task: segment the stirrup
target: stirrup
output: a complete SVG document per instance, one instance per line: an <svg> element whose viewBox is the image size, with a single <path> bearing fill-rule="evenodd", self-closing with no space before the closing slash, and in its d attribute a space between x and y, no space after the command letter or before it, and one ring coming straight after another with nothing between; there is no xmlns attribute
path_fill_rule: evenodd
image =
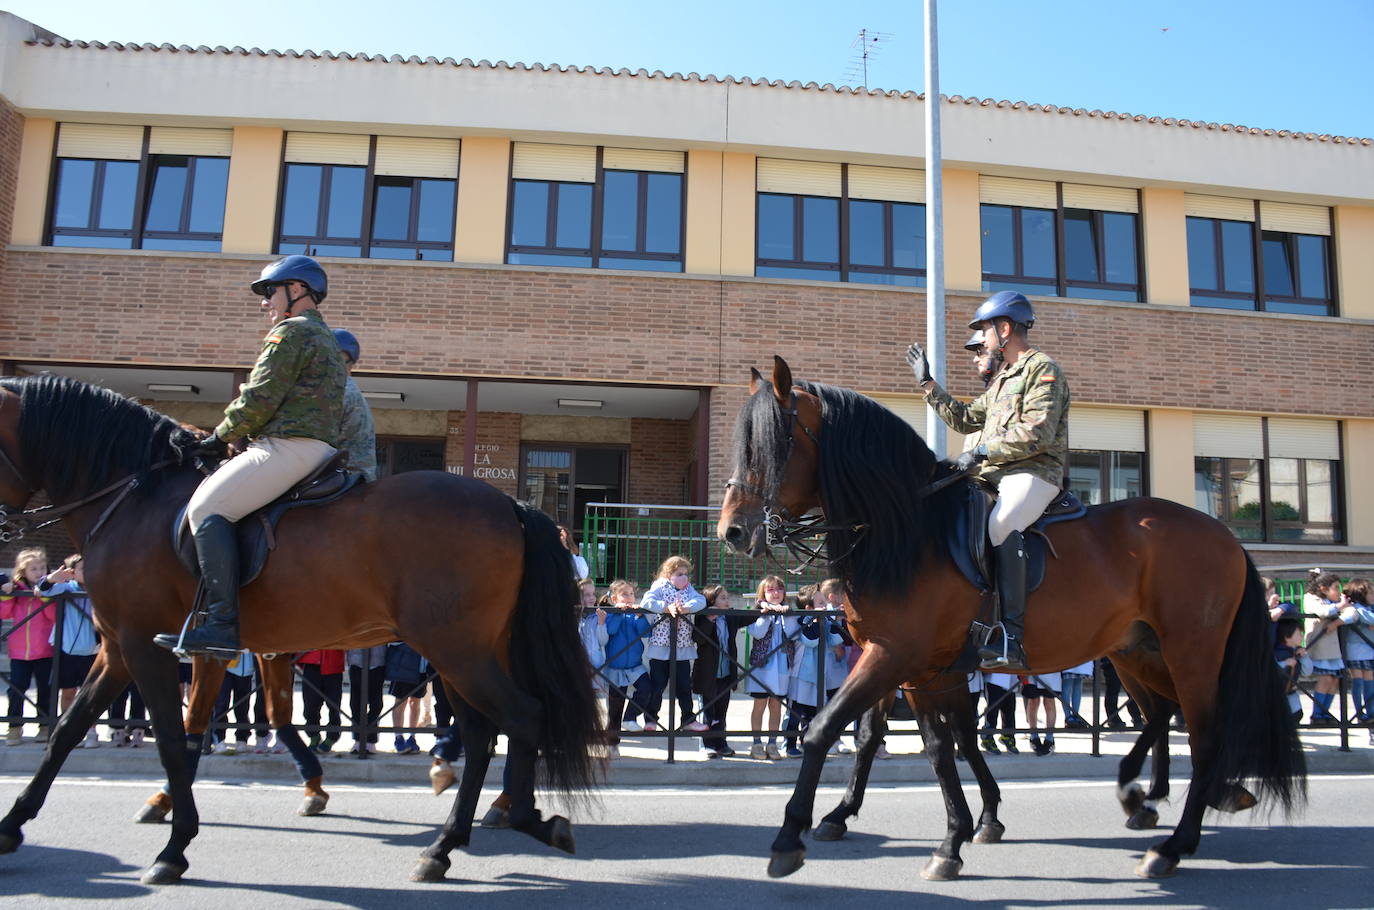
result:
<svg viewBox="0 0 1374 910"><path fill-rule="evenodd" d="M1028 672L1028 668L1023 647L1018 644L1019 661L1014 660L1010 652L1010 647L1013 640L1001 622L993 628L1001 634L1001 648L1000 652L986 643L979 649L980 665L981 669L995 671Z"/></svg>

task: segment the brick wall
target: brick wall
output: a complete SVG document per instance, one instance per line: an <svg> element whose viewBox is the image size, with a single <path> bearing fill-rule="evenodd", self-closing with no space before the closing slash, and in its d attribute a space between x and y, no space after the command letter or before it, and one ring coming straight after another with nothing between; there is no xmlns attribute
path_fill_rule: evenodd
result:
<svg viewBox="0 0 1374 910"><path fill-rule="evenodd" d="M689 421L680 420L636 418L631 420L631 440L629 460L627 497L629 502L657 504L686 504L688 493L688 470L691 459L692 443Z"/></svg>
<svg viewBox="0 0 1374 910"><path fill-rule="evenodd" d="M512 496L516 495L518 489L521 415L502 412L479 412L477 418L476 443L478 447L473 475ZM445 452L445 464L448 471L463 474L466 436L466 411L449 411L448 416L448 431Z"/></svg>
<svg viewBox="0 0 1374 910"><path fill-rule="evenodd" d="M10 241L17 182L17 166L20 156L24 118L6 99L0 97L0 161L5 162L5 166L0 168L0 264L4 261L4 249Z"/></svg>

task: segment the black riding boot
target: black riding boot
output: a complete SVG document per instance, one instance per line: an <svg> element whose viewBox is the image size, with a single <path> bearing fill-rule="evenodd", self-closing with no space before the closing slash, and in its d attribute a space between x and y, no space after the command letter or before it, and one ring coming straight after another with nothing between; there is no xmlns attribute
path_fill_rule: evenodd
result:
<svg viewBox="0 0 1374 910"><path fill-rule="evenodd" d="M1006 637L995 633L987 645L979 650L983 669L1005 672L1028 672L1026 660L1021 642L1024 636L1023 624L1026 598L1026 556L1022 532L1013 531L1002 544L996 547L995 568L999 600L1001 608L1001 623Z"/></svg>
<svg viewBox="0 0 1374 910"><path fill-rule="evenodd" d="M239 557L236 525L221 516L213 514L193 530L198 561L206 588L206 621L198 627L187 630L181 642L182 649L189 654L201 654L226 659L233 659L239 650ZM178 644L178 634L162 634L154 637L157 644L175 650Z"/></svg>

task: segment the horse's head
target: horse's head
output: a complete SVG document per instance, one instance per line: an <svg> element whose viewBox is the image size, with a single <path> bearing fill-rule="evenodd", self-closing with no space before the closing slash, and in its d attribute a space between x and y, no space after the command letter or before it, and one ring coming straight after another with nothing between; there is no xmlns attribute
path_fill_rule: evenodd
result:
<svg viewBox="0 0 1374 910"><path fill-rule="evenodd" d="M750 396L739 414L734 441L734 472L727 486L717 531L719 538L735 551L757 558L767 547L767 521L774 514L789 522L820 505L818 475L820 450L821 406L818 397L794 385L790 368L782 358L775 356L771 384L755 369L751 369Z"/></svg>
<svg viewBox="0 0 1374 910"><path fill-rule="evenodd" d="M0 516L7 510L17 512L23 509L35 493L35 487L25 476L22 462L19 429L21 406L20 395L6 387L0 386Z"/></svg>

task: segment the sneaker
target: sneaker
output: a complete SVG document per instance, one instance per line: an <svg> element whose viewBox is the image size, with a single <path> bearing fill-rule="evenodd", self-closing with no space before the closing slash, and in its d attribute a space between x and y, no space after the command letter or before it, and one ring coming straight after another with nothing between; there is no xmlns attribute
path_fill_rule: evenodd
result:
<svg viewBox="0 0 1374 910"><path fill-rule="evenodd" d="M1016 745L1014 737L1009 734L1001 734L998 738L1001 745L1006 752L1010 754L1019 754L1019 750Z"/></svg>
<svg viewBox="0 0 1374 910"><path fill-rule="evenodd" d="M893 758L892 754L890 753L885 744L880 744L875 754L875 759L880 760L889 760Z"/></svg>
<svg viewBox="0 0 1374 910"><path fill-rule="evenodd" d="M143 744L146 735L143 727L136 727L129 736L129 743L130 747L136 748Z"/></svg>
<svg viewBox="0 0 1374 910"><path fill-rule="evenodd" d="M408 754L419 754L421 750L416 740L415 735L408 736L406 741L407 751Z"/></svg>
<svg viewBox="0 0 1374 910"><path fill-rule="evenodd" d="M790 758L797 758L802 757L803 751L799 748L795 746L787 746L785 752L786 756Z"/></svg>
<svg viewBox="0 0 1374 910"><path fill-rule="evenodd" d="M39 725L37 736L35 740L37 743L44 744L49 741L50 728L45 725Z"/></svg>
<svg viewBox="0 0 1374 910"><path fill-rule="evenodd" d="M761 743L755 743L751 746L750 753L750 758L760 760L767 758L765 746Z"/></svg>
<svg viewBox="0 0 1374 910"><path fill-rule="evenodd" d="M366 753L371 754L375 754L377 751L376 745L373 743L367 743L365 746Z"/></svg>
<svg viewBox="0 0 1374 910"><path fill-rule="evenodd" d="M646 720L641 728L645 732L656 732L660 729L658 724L651 720Z"/></svg>
<svg viewBox="0 0 1374 910"><path fill-rule="evenodd" d="M15 724L10 725L6 738L6 746L17 746L21 744L23 740L22 733L22 726Z"/></svg>
<svg viewBox="0 0 1374 910"><path fill-rule="evenodd" d="M394 738L394 751L398 754L408 754L408 747L405 736L397 733Z"/></svg>
<svg viewBox="0 0 1374 910"><path fill-rule="evenodd" d="M1044 755L1049 755L1055 752L1055 743L1052 738L1044 740Z"/></svg>
<svg viewBox="0 0 1374 910"><path fill-rule="evenodd" d="M215 744L213 751L217 754L232 755L237 754L238 750L236 745L227 740L223 740Z"/></svg>
<svg viewBox="0 0 1374 910"><path fill-rule="evenodd" d="M983 751L989 754L1000 754L1000 750L997 746L996 742L992 736L981 736L980 741Z"/></svg>
<svg viewBox="0 0 1374 910"><path fill-rule="evenodd" d="M78 747L92 749L101 747L101 742L95 729L91 728L82 742L78 744Z"/></svg>
<svg viewBox="0 0 1374 910"><path fill-rule="evenodd" d="M123 747L129 744L130 740L128 732L122 729L116 729L111 731L110 738L110 742L116 747Z"/></svg>
<svg viewBox="0 0 1374 910"><path fill-rule="evenodd" d="M337 742L337 736L330 735L325 737L320 741L316 751L321 754L326 754L330 753Z"/></svg>
<svg viewBox="0 0 1374 910"><path fill-rule="evenodd" d="M274 733L269 738L268 746L269 750L272 754L282 754L286 752L287 748Z"/></svg>
<svg viewBox="0 0 1374 910"><path fill-rule="evenodd" d="M710 727L706 724L699 721L693 721L683 726L682 730L685 732L697 733L709 731Z"/></svg>
<svg viewBox="0 0 1374 910"><path fill-rule="evenodd" d="M766 747L766 757L770 760L780 760L783 758L783 754L775 743L769 743Z"/></svg>
<svg viewBox="0 0 1374 910"><path fill-rule="evenodd" d="M356 755L362 754L366 751L362 743L355 741L349 751L349 754Z"/></svg>
<svg viewBox="0 0 1374 910"><path fill-rule="evenodd" d="M714 750L716 757L731 757L737 754L735 750L727 745L724 745Z"/></svg>
<svg viewBox="0 0 1374 910"><path fill-rule="evenodd" d="M267 754L269 750L269 739L266 737L260 735L256 737L256 742L253 750L255 754Z"/></svg>
<svg viewBox="0 0 1374 910"><path fill-rule="evenodd" d="M639 722L635 720L627 720L622 723L622 730L626 732L640 732L643 728Z"/></svg>
<svg viewBox="0 0 1374 910"><path fill-rule="evenodd" d="M619 759L621 755L620 749L618 745L612 745L608 747L607 754L607 758L611 760Z"/></svg>
<svg viewBox="0 0 1374 910"><path fill-rule="evenodd" d="M836 742L834 750L837 754L852 754L855 752L855 748L846 743L841 739Z"/></svg>

